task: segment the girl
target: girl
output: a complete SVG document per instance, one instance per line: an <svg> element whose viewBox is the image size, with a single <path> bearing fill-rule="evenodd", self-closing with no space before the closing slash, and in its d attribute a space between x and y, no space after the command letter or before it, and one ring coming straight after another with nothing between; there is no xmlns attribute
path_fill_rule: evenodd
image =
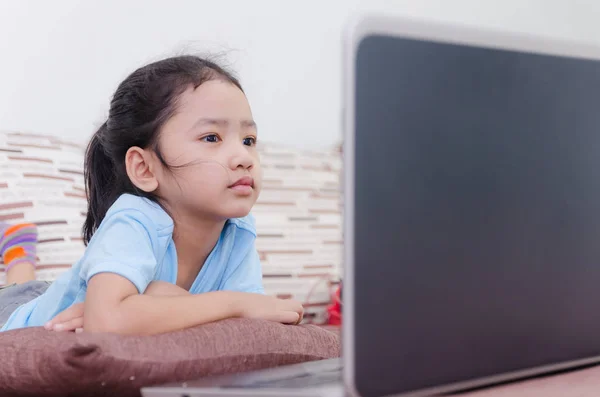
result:
<svg viewBox="0 0 600 397"><path fill-rule="evenodd" d="M215 63L193 56L180 56L152 63L135 71L120 84L112 98L108 119L93 136L87 150L84 170L88 197L88 212L83 231L87 248L83 257L37 298L22 305L12 313L2 330L44 325L49 330L77 330L126 334L154 334L178 330L231 317L257 318L292 324L298 323L304 314L301 304L264 295L260 262L254 243L256 234L254 221L249 213L259 194L261 186L260 164L256 149L257 131L247 99L238 81Z"/></svg>

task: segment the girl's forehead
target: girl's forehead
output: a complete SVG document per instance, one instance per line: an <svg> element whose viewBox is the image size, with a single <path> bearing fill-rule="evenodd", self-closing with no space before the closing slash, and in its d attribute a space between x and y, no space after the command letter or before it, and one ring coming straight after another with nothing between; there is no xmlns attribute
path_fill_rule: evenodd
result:
<svg viewBox="0 0 600 397"><path fill-rule="evenodd" d="M212 80L202 84L196 88L190 87L182 93L178 101L179 107L181 111L189 111L197 113L230 113L234 115L245 114L243 113L251 114L249 103L244 93L237 87L230 82L219 80Z"/></svg>
<svg viewBox="0 0 600 397"><path fill-rule="evenodd" d="M234 85L228 82L217 80L206 82L195 89L191 87L182 93L177 102L177 109L174 115L165 123L164 130L185 131L208 126L222 126L239 123L243 128L256 128L248 101L244 93Z"/></svg>

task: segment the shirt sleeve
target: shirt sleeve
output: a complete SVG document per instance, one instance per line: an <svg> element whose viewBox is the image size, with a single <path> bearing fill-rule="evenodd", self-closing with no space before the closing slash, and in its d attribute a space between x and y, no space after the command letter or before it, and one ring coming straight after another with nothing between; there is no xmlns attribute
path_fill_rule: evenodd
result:
<svg viewBox="0 0 600 397"><path fill-rule="evenodd" d="M234 271L229 275L224 284L223 290L257 293L265 294L262 279L262 269L260 259L256 249L253 244L248 253Z"/></svg>
<svg viewBox="0 0 600 397"><path fill-rule="evenodd" d="M139 293L143 293L154 277L157 267L157 261L153 246L156 241L156 228L152 228L152 222L138 210L124 210L111 215L103 221L86 250L84 261L80 274L87 284L92 277L100 273L111 273L119 275L129 280L137 289Z"/></svg>

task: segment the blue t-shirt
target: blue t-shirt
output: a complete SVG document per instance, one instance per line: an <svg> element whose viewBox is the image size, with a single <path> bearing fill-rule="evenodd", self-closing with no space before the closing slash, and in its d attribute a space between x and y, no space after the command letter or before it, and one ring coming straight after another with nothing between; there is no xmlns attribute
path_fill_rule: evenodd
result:
<svg viewBox="0 0 600 397"><path fill-rule="evenodd" d="M152 280L159 280L175 284L177 279L177 255L172 236L174 224L170 216L158 205L147 199L125 193L111 207L90 242L82 258L68 271L64 273L40 296L16 309L0 331L33 326L41 326L72 305L84 301L89 280L94 275L107 272L121 275L130 280L142 294ZM195 294L221 290L263 293L261 265L255 246L256 231L253 217L250 215L244 218L228 219L216 245L190 288L190 292Z"/></svg>

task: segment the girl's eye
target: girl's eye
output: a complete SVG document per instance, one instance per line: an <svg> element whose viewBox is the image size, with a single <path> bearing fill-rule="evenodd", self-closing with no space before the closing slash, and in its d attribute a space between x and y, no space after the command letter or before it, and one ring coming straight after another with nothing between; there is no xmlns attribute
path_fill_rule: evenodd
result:
<svg viewBox="0 0 600 397"><path fill-rule="evenodd" d="M248 138L244 138L243 143L244 145L249 146L254 146L256 143L256 138L252 137L246 137Z"/></svg>
<svg viewBox="0 0 600 397"><path fill-rule="evenodd" d="M210 134L212 135L208 135L202 138L200 139L205 142L214 143L219 142L220 138L215 134Z"/></svg>

